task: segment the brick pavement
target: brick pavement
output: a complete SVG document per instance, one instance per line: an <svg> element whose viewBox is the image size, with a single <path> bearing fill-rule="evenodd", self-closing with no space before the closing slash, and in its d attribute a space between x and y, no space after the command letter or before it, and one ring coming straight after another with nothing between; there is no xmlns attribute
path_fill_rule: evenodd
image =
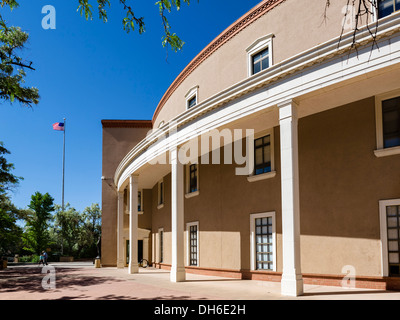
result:
<svg viewBox="0 0 400 320"><path fill-rule="evenodd" d="M225 278L187 274L187 281L182 283L170 283L168 271L149 268L140 270L139 274L129 275L127 269L105 268L94 268L93 263L56 263L51 265L55 267L55 288L46 289L42 288L42 281L46 274L41 273L42 268L37 266L11 266L4 270L0 270L0 300L289 300L294 298L280 296L280 283L276 283L261 281L249 281ZM377 290L355 289L345 289L337 287L326 287L305 285L305 295L295 299L302 300L378 300L383 299L400 300L400 292L386 292ZM50 285L50 281L44 284Z"/></svg>

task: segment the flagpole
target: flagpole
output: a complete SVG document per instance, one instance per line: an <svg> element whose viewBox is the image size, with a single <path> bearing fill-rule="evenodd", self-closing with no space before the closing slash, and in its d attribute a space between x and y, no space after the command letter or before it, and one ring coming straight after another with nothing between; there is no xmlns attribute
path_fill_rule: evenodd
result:
<svg viewBox="0 0 400 320"><path fill-rule="evenodd" d="M62 212L64 215L64 190L65 172L65 140L66 122L66 118L63 118L64 122L63 139L63 158L62 177ZM63 236L61 239L61 255L63 255ZM63 227L61 223L61 225L61 230ZM61 236L62 234L62 229L61 231Z"/></svg>
<svg viewBox="0 0 400 320"><path fill-rule="evenodd" d="M64 189L65 165L65 138L66 124L66 120L64 117L64 122L63 139L63 160L62 177L62 212L64 212Z"/></svg>

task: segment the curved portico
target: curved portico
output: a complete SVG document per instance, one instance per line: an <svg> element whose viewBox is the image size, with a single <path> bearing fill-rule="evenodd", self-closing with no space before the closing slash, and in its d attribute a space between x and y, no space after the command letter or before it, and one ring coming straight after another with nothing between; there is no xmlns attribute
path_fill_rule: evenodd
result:
<svg viewBox="0 0 400 320"><path fill-rule="evenodd" d="M371 225L376 221L374 212L370 213L366 230L355 224L354 230L345 230L342 222L349 218L343 212L349 212L363 201L358 197L348 198L347 205L337 205L329 223L322 222L321 201L311 191L327 189L326 204L333 207L332 195L342 196L349 190L361 188L375 200L396 198L394 184L386 179L378 195L366 187L361 173L372 165L398 168L392 157L400 154L399 147L384 149L378 129L371 134L370 125L379 127L379 101L398 96L400 77L400 15L395 13L380 20L375 46L367 27L361 28L357 34L358 52L350 52L354 40L352 32L335 37L285 59L274 62L271 55L268 68L255 74L251 74L209 96L202 96L203 85L195 85L194 68L207 70L208 64L197 63L197 58L188 66L192 73L182 73L164 96L151 122L131 123L134 135L142 125L135 141L124 146L125 151L105 179L118 195L113 198L116 215L116 265L121 268L126 266L126 241L130 239L128 273L138 273L138 250L144 250L152 263L171 269L171 282L185 281L185 272L212 272L242 278L281 280L282 294L292 296L302 295L304 282L324 274L333 274L340 284L342 267L355 264L359 276L379 278L388 274L380 239ZM273 257L267 270L259 270L255 240L257 225L261 220L272 226L271 241ZM257 141L268 136L269 172L256 175ZM340 183L328 166L338 158L342 162L362 159L366 164L349 163L352 170L341 169L355 182ZM253 44L244 48L251 54L264 46L272 50L273 33L254 38ZM190 195L187 191L191 164L197 164L197 187ZM183 89L185 102L191 105L183 112L177 112L173 103ZM348 135L355 126L369 136L363 143ZM288 6L291 1L263 1L252 14L267 4L274 7L283 3ZM202 63L214 56L201 53ZM338 141L347 141L342 152ZM330 262L329 249L336 260ZM321 231L332 225L334 231ZM195 264L191 260L192 249L195 254ZM367 248L371 249L366 256L361 253ZM332 133L324 131L324 126L329 127ZM288 7L277 7L280 13ZM138 241L144 241L142 246L138 249ZM321 143L314 146L313 141Z"/></svg>

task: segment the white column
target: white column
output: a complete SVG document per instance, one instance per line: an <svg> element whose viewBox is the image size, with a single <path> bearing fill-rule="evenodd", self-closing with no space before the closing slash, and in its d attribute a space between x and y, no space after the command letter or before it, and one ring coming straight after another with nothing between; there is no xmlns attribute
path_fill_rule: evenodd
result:
<svg viewBox="0 0 400 320"><path fill-rule="evenodd" d="M297 105L291 100L278 105L279 109L281 152L281 178L282 216L283 250L283 271L281 285L281 294L288 296L298 296L303 294L303 282L301 273L300 250L300 217L299 194L299 178L298 155L298 124Z"/></svg>
<svg viewBox="0 0 400 320"><path fill-rule="evenodd" d="M139 268L138 267L138 176L130 175L130 191L129 195L130 209L130 217L129 222L130 220L129 237L130 241L129 242L129 273L131 274L138 273Z"/></svg>
<svg viewBox="0 0 400 320"><path fill-rule="evenodd" d="M184 168L182 163L178 159L178 150L176 146L170 151L171 167L171 177L172 181L171 186L172 190L171 205L172 233L172 264L170 276L171 282L180 282L185 281L186 277L184 263Z"/></svg>
<svg viewBox="0 0 400 320"><path fill-rule="evenodd" d="M123 232L124 207L124 192L122 191L123 192L118 192L118 206L117 227L117 268L124 268L125 264L124 253Z"/></svg>

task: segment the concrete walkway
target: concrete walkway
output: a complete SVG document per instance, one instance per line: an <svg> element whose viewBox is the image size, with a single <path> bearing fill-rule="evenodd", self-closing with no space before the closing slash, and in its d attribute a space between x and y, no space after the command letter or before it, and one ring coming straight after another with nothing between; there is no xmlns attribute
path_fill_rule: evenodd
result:
<svg viewBox="0 0 400 320"><path fill-rule="evenodd" d="M95 268L92 262L75 262L73 263L51 263L53 274L42 274L42 268L35 265L24 265L10 266L5 270L0 270L0 300L52 300L56 299L65 300L400 300L400 292L396 292L361 289L348 289L336 287L305 285L305 295L295 298L280 296L280 283L260 281L240 280L228 278L187 274L187 281L182 283L170 283L168 271L151 268L140 269L139 274L129 275L127 269L105 268ZM49 279L51 275L55 275L55 281L43 282L49 287L55 283L55 288L44 289L42 285L43 278Z"/></svg>

